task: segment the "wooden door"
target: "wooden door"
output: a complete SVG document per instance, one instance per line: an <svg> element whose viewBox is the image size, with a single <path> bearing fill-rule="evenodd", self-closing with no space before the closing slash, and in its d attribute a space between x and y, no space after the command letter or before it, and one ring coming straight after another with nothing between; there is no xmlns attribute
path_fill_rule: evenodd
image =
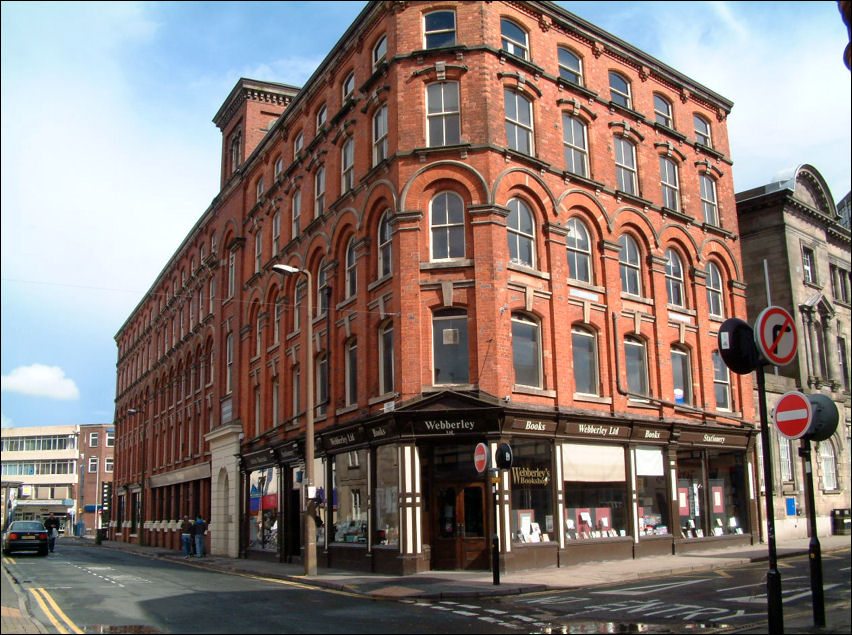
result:
<svg viewBox="0 0 852 635"><path fill-rule="evenodd" d="M440 483L435 486L432 556L432 568L445 570L470 569L480 569L485 570L489 569L488 546L486 530L485 484L481 483Z"/></svg>

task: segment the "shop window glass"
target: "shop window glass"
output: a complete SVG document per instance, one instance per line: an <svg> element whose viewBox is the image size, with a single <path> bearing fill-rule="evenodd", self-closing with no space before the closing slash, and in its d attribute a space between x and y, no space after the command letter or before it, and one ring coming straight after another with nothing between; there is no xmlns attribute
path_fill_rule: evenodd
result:
<svg viewBox="0 0 852 635"><path fill-rule="evenodd" d="M745 484L747 464L744 451L708 451L708 505L709 535L742 534L747 525L746 518L748 501Z"/></svg>
<svg viewBox="0 0 852 635"><path fill-rule="evenodd" d="M367 531L367 513L368 475L369 465L367 450L356 450L357 459L353 461L348 452L334 456L334 479L336 495L336 505L333 510L331 542L340 543L366 543Z"/></svg>
<svg viewBox="0 0 852 635"><path fill-rule="evenodd" d="M249 531L249 548L275 552L278 546L277 534L278 530L278 468L266 468L252 471L249 476L250 484L250 497L249 512L250 516Z"/></svg>
<svg viewBox="0 0 852 635"><path fill-rule="evenodd" d="M636 479L639 529L640 535L667 535L671 533L670 517L665 475L663 451L659 448L651 447L637 447L635 451Z"/></svg>
<svg viewBox="0 0 852 635"><path fill-rule="evenodd" d="M512 484L511 533L513 543L528 543L547 542L555 538L554 532L558 529L554 526L551 467L551 444L543 440L517 440L512 444L513 452L513 464L511 470Z"/></svg>
<svg viewBox="0 0 852 635"><path fill-rule="evenodd" d="M628 535L627 487L623 446L581 444L562 444L565 506L564 519L567 540L606 538Z"/></svg>
<svg viewBox="0 0 852 635"><path fill-rule="evenodd" d="M382 545L398 545L399 541L398 481L398 457L397 446L391 445L387 445L376 448L376 486L374 502L376 525L374 543Z"/></svg>

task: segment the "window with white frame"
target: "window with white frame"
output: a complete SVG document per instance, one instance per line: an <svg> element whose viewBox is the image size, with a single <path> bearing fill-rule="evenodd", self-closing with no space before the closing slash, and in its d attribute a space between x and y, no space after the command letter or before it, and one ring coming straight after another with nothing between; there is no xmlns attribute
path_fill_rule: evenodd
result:
<svg viewBox="0 0 852 635"><path fill-rule="evenodd" d="M326 181L326 171L324 166L320 166L317 170L314 179L314 191L315 197L314 214L314 218L318 218L324 213L325 203Z"/></svg>
<svg viewBox="0 0 852 635"><path fill-rule="evenodd" d="M535 244L535 224L532 212L524 201L514 197L508 203L509 214L507 218L507 233L510 262L534 268L536 255Z"/></svg>
<svg viewBox="0 0 852 635"><path fill-rule="evenodd" d="M99 432L89 432L89 439L88 443L90 448L98 447L99 443Z"/></svg>
<svg viewBox="0 0 852 635"><path fill-rule="evenodd" d="M261 271L262 265L262 230L258 229L255 235L255 243L254 272L257 273Z"/></svg>
<svg viewBox="0 0 852 635"><path fill-rule="evenodd" d="M667 299L669 304L674 306L681 307L685 306L683 268L679 255L672 249L666 250L666 259L667 259L665 272L666 278Z"/></svg>
<svg viewBox="0 0 852 635"><path fill-rule="evenodd" d="M433 315L432 324L432 336L433 380L435 385L444 384L468 384L469 378L468 320L466 310L453 308L436 311Z"/></svg>
<svg viewBox="0 0 852 635"><path fill-rule="evenodd" d="M277 255L281 248L280 239L280 212L276 211L272 218L272 238L273 256Z"/></svg>
<svg viewBox="0 0 852 635"><path fill-rule="evenodd" d="M280 414L279 379L277 375L271 378L270 387L272 406L271 420L273 429L281 423Z"/></svg>
<svg viewBox="0 0 852 635"><path fill-rule="evenodd" d="M584 223L578 217L573 217L566 222L566 237L567 259L570 279L588 283L592 283L591 254L591 243L588 231Z"/></svg>
<svg viewBox="0 0 852 635"><path fill-rule="evenodd" d="M377 165L388 157L388 109L387 105L383 105L373 116L373 166Z"/></svg>
<svg viewBox="0 0 852 635"><path fill-rule="evenodd" d="M292 412L294 417L301 415L301 378L300 367L297 365L291 369L292 406Z"/></svg>
<svg viewBox="0 0 852 635"><path fill-rule="evenodd" d="M294 239L300 235L301 225L301 191L297 189L292 198L292 217L291 238Z"/></svg>
<svg viewBox="0 0 852 635"><path fill-rule="evenodd" d="M317 112L316 119L316 126L318 132L327 121L327 108L326 103L320 106Z"/></svg>
<svg viewBox="0 0 852 635"><path fill-rule="evenodd" d="M342 96L344 102L354 94L355 84L355 77L354 72L350 72L347 76L342 85Z"/></svg>
<svg viewBox="0 0 852 635"><path fill-rule="evenodd" d="M426 86L427 108L427 123L428 147L434 147L452 145L460 143L460 125L459 86L458 82L440 82L430 84Z"/></svg>
<svg viewBox="0 0 852 635"><path fill-rule="evenodd" d="M386 210L382 215L379 222L378 233L378 269L377 274L379 278L389 275L392 271L392 238L390 224L390 210Z"/></svg>
<svg viewBox="0 0 852 635"><path fill-rule="evenodd" d="M834 448L830 441L824 441L819 443L819 454L822 476L822 490L838 490L837 467L836 458Z"/></svg>
<svg viewBox="0 0 852 635"><path fill-rule="evenodd" d="M388 394L394 392L394 344L393 325L392 321L388 321L380 327L379 334L379 357L380 361L379 378L379 388L380 394Z"/></svg>
<svg viewBox="0 0 852 635"><path fill-rule="evenodd" d="M432 253L432 260L442 260L464 258L465 254L464 213L464 205L460 196L453 192L442 192L435 196L430 203L430 214Z"/></svg>
<svg viewBox="0 0 852 635"><path fill-rule="evenodd" d="M712 148L711 128L709 123L702 117L698 115L694 115L693 119L694 121L694 127L696 142L707 147Z"/></svg>
<svg viewBox="0 0 852 635"><path fill-rule="evenodd" d="M705 174L699 175L700 191L700 195L702 206L704 223L719 227L719 220L715 181Z"/></svg>
<svg viewBox="0 0 852 635"><path fill-rule="evenodd" d="M582 85L582 64L580 58L571 51L565 48L558 47L558 58L559 74L560 78L577 85Z"/></svg>
<svg viewBox="0 0 852 635"><path fill-rule="evenodd" d="M729 370L718 351L713 351L712 357L714 372L714 387L717 409L730 411L732 409L730 375Z"/></svg>
<svg viewBox="0 0 852 635"><path fill-rule="evenodd" d="M629 140L623 137L615 136L614 142L617 182L617 189L628 194L633 195L637 195L637 177L635 153L635 147Z"/></svg>
<svg viewBox="0 0 852 635"><path fill-rule="evenodd" d="M622 292L630 295L639 296L642 294L640 252L633 238L624 233L619 239L620 250L619 255L619 266Z"/></svg>
<svg viewBox="0 0 852 635"><path fill-rule="evenodd" d="M541 342L539 323L525 314L514 312L511 317L514 378L514 384L540 388L542 383Z"/></svg>
<svg viewBox="0 0 852 635"><path fill-rule="evenodd" d="M529 155L533 155L533 131L532 104L530 100L514 90L504 89L505 115L505 123L507 143L509 149Z"/></svg>
<svg viewBox="0 0 852 635"><path fill-rule="evenodd" d="M328 275L326 269L326 262L324 258L320 263L317 273L317 293L316 304L318 316L323 316L327 314L328 308Z"/></svg>
<svg viewBox="0 0 852 635"><path fill-rule="evenodd" d="M387 37L383 34L377 42L372 51L372 58L373 70L377 69L380 64L385 61L387 53Z"/></svg>
<svg viewBox="0 0 852 635"><path fill-rule="evenodd" d="M437 11L429 13L424 16L424 48L429 49L456 45L456 36L455 13L452 11Z"/></svg>
<svg viewBox="0 0 852 635"><path fill-rule="evenodd" d="M263 346L262 337L262 322L261 313L258 307L257 314L255 320L255 356L258 357L261 355Z"/></svg>
<svg viewBox="0 0 852 635"><path fill-rule="evenodd" d="M571 328L573 361L572 370L575 382L575 392L580 394L599 395L599 381L597 343L597 339L594 332L583 327L577 326Z"/></svg>
<svg viewBox="0 0 852 635"><path fill-rule="evenodd" d="M263 197L264 189L264 181L262 177L258 179L256 186L256 202L261 202Z"/></svg>
<svg viewBox="0 0 852 635"><path fill-rule="evenodd" d="M355 296L357 292L357 261L355 243L355 239L351 238L347 244L345 262L345 281L346 299L351 298Z"/></svg>
<svg viewBox="0 0 852 635"><path fill-rule="evenodd" d="M677 165L670 159L661 156L659 159L662 196L662 203L664 207L674 210L679 210L679 182Z"/></svg>
<svg viewBox="0 0 852 635"><path fill-rule="evenodd" d="M802 247L802 257L803 275L805 283L817 284L817 272L815 255L814 250L808 247Z"/></svg>
<svg viewBox="0 0 852 635"><path fill-rule="evenodd" d="M708 311L711 316L719 318L724 316L724 309L722 283L722 277L719 268L712 262L708 262L706 270L707 275L706 280Z"/></svg>
<svg viewBox="0 0 852 635"><path fill-rule="evenodd" d="M88 467L87 471L90 473L94 473L98 471L99 457L88 457Z"/></svg>
<svg viewBox="0 0 852 635"><path fill-rule="evenodd" d="M610 100L614 103L622 106L626 108L631 108L631 94L629 82L616 72L610 71L609 74Z"/></svg>
<svg viewBox="0 0 852 635"><path fill-rule="evenodd" d="M654 96L654 105L655 121L669 128L673 128L672 121L672 107L670 102L660 95L656 94Z"/></svg>
<svg viewBox="0 0 852 635"><path fill-rule="evenodd" d="M356 404L358 400L357 381L358 368L357 361L358 356L357 349L357 341L353 339L347 342L345 349L345 401L346 405L352 405Z"/></svg>
<svg viewBox="0 0 852 635"><path fill-rule="evenodd" d="M273 303L274 309L273 336L273 343L276 344L280 343L280 323L283 313L283 301L276 297Z"/></svg>
<svg viewBox="0 0 852 635"><path fill-rule="evenodd" d="M354 186L354 139L351 137L345 141L341 151L341 193L349 192Z"/></svg>
<svg viewBox="0 0 852 635"><path fill-rule="evenodd" d="M689 351L685 348L678 346L673 346L671 350L671 362L673 382L674 400L678 404L692 405L692 394L691 364Z"/></svg>
<svg viewBox="0 0 852 635"><path fill-rule="evenodd" d="M305 289L304 283L300 282L297 282L294 291L294 301L292 321L292 332L296 332L300 330L301 324L301 307Z"/></svg>
<svg viewBox="0 0 852 635"><path fill-rule="evenodd" d="M115 447L115 432L109 429L105 434L105 447Z"/></svg>
<svg viewBox="0 0 852 635"><path fill-rule="evenodd" d="M235 292L236 278L236 252L232 250L229 254L228 263L228 276L227 280L228 284L228 297L229 299L233 297Z"/></svg>
<svg viewBox="0 0 852 635"><path fill-rule="evenodd" d="M114 457L104 457L104 473L114 473Z"/></svg>
<svg viewBox="0 0 852 635"><path fill-rule="evenodd" d="M283 157L280 156L276 158L274 165L274 179L277 180L283 172Z"/></svg>
<svg viewBox="0 0 852 635"><path fill-rule="evenodd" d="M225 393L228 394L232 392L233 384L234 345L234 336L232 332L227 334L226 343L226 370Z"/></svg>
<svg viewBox="0 0 852 635"><path fill-rule="evenodd" d="M503 50L511 54L526 60L529 56L528 39L527 34L523 29L513 22L504 18L501 21L501 45Z"/></svg>
<svg viewBox="0 0 852 635"><path fill-rule="evenodd" d="M328 396L328 358L326 354L322 354L317 357L315 362L316 366L316 382L315 386L316 404L316 411L318 416L325 416L327 410Z"/></svg>
<svg viewBox="0 0 852 635"><path fill-rule="evenodd" d="M776 436L779 452L779 471L782 482L792 482L794 478L791 445L790 439L776 430Z"/></svg>
<svg viewBox="0 0 852 635"><path fill-rule="evenodd" d="M563 112L563 137L566 171L584 177L588 177L588 157L586 125L579 119Z"/></svg>
<svg viewBox="0 0 852 635"><path fill-rule="evenodd" d="M296 136L294 141L293 152L294 159L298 158L299 153L302 151L304 143L304 137L303 132L300 131Z"/></svg>
<svg viewBox="0 0 852 635"><path fill-rule="evenodd" d="M645 396L649 394L648 366L647 361L646 346L644 341L634 336L627 336L624 341L625 351L626 371L628 383L628 390L632 395Z"/></svg>

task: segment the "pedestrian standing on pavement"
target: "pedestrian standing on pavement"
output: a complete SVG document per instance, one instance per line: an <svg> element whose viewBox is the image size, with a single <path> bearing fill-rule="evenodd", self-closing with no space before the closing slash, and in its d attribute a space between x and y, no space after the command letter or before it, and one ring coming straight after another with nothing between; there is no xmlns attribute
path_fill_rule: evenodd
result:
<svg viewBox="0 0 852 635"><path fill-rule="evenodd" d="M190 555L193 531L193 524L189 517L190 516L184 516L181 526L181 538L184 555L184 559L189 559Z"/></svg>
<svg viewBox="0 0 852 635"><path fill-rule="evenodd" d="M195 543L196 556L200 558L204 556L204 541L207 528L207 524L199 513L195 522L193 525L193 532Z"/></svg>
<svg viewBox="0 0 852 635"><path fill-rule="evenodd" d="M49 552L53 552L55 547L56 538L58 537L59 528L60 524L58 520L51 511L48 517L44 522L44 526L48 533Z"/></svg>

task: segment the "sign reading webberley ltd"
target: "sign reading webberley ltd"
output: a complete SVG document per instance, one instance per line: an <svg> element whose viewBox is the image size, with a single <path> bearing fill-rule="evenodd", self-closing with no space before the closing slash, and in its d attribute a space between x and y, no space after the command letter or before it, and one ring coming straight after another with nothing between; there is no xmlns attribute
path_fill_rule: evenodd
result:
<svg viewBox="0 0 852 635"><path fill-rule="evenodd" d="M615 424L607 423L603 424L595 423L586 423L566 422L564 429L565 434L577 437L603 439L629 439L631 434L631 426L622 424Z"/></svg>

